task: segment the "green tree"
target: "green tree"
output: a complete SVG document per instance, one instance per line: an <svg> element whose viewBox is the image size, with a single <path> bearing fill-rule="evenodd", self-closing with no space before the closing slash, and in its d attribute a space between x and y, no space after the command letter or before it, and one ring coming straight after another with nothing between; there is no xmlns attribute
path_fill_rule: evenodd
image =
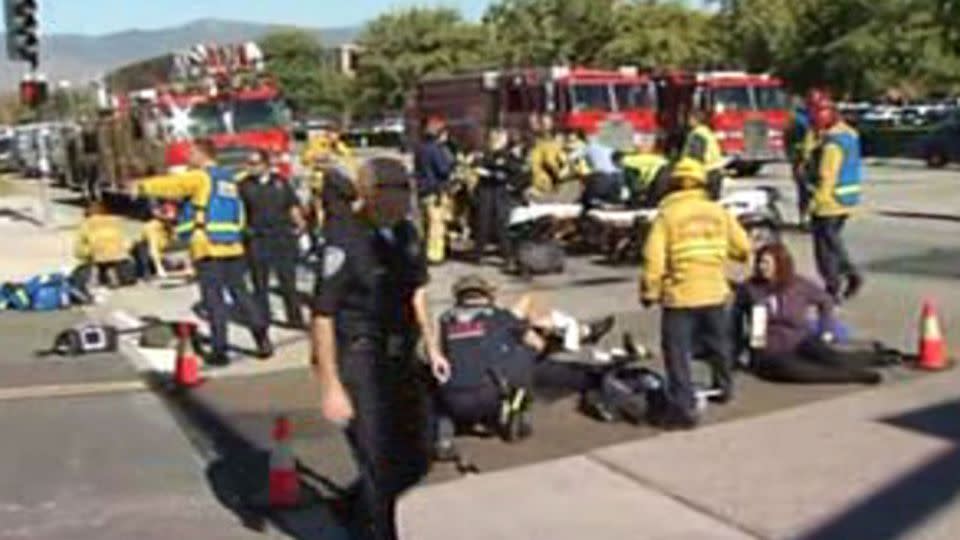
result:
<svg viewBox="0 0 960 540"><path fill-rule="evenodd" d="M384 108L395 111L404 107L406 97L418 81L428 75L453 73L464 69L481 67L488 63L489 38L483 27L464 21L457 10L442 8L414 8L390 12L368 23L359 41L362 52L359 58L357 81L362 90L361 99L369 112Z"/></svg>
<svg viewBox="0 0 960 540"><path fill-rule="evenodd" d="M796 31L796 14L795 5L802 4L807 0L729 0L722 2L721 9L714 21L716 45L729 62L750 71L771 71L794 52L790 49L791 39Z"/></svg>
<svg viewBox="0 0 960 540"><path fill-rule="evenodd" d="M286 97L297 111L302 113L349 117L355 105L353 97L352 81L324 61L324 51L319 40L312 34L298 30L292 29L276 31L265 36L260 43L266 57L266 70L277 79Z"/></svg>
<svg viewBox="0 0 960 540"><path fill-rule="evenodd" d="M649 68L699 68L712 63L719 58L719 50L712 33L712 17L704 12L690 9L677 2L660 3L652 2L618 5L615 10L616 21L612 39L601 48L597 57L606 65L638 65Z"/></svg>
<svg viewBox="0 0 960 540"><path fill-rule="evenodd" d="M589 65L599 60L601 51L616 32L616 9L625 2L621 0L501 0L489 7L483 18L484 24L492 30L498 60L503 64L510 66L573 64Z"/></svg>

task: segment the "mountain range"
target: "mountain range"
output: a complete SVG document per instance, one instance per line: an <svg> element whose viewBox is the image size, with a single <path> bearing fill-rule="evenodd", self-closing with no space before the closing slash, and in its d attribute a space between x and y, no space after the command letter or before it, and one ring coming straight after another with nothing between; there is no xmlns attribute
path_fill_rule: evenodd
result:
<svg viewBox="0 0 960 540"><path fill-rule="evenodd" d="M97 36L73 34L57 34L41 37L41 52L40 69L50 81L68 80L75 84L82 84L122 65L190 47L198 43L234 43L258 39L269 32L284 27L274 25L213 19L202 19L179 26L153 30L132 30ZM317 35L325 46L335 46L352 41L359 35L360 27L319 29L309 28L302 29ZM13 90L27 68L26 64L9 62L4 54L0 62L0 92ZM0 44L5 39L0 33Z"/></svg>

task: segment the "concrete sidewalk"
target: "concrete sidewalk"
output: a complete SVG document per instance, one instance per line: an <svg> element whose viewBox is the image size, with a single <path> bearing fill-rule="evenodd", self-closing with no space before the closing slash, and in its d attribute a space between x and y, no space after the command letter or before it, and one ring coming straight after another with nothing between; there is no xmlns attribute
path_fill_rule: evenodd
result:
<svg viewBox="0 0 960 540"><path fill-rule="evenodd" d="M870 391L751 419L728 423L599 450L582 456L418 489L403 500L400 516L408 539L577 539L606 540L642 538L657 539L753 538L776 539L955 539L960 528L959 483L960 404L957 399L960 371L927 376L912 383Z"/></svg>

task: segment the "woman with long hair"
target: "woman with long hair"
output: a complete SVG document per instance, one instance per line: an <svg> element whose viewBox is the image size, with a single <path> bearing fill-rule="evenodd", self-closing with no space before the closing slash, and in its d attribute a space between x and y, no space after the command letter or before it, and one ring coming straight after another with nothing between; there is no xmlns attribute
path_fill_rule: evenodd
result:
<svg viewBox="0 0 960 540"><path fill-rule="evenodd" d="M758 308L766 312L766 329L760 335L760 342L752 344L751 369L762 378L777 382L804 383L851 383L874 384L882 382L882 375L873 368L891 363L889 359L876 351L866 350L850 351L836 349L814 330L808 316L813 308L829 329L835 310L834 302L827 292L808 279L796 274L792 257L784 245L778 243L765 246L758 251L754 276L744 285L746 317Z"/></svg>

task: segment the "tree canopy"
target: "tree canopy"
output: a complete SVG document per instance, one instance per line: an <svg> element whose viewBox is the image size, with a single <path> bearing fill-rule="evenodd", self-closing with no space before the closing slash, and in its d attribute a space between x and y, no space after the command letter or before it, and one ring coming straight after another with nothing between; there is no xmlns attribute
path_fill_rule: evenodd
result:
<svg viewBox="0 0 960 540"><path fill-rule="evenodd" d="M849 98L873 98L892 92L908 96L954 93L960 86L960 0L711 0L708 9L691 8L692 2L647 0L496 0L478 22L466 21L457 10L446 8L418 8L394 10L369 22L359 40L362 52L355 82L337 80L329 70L317 69L320 45L308 35L276 34L263 41L272 66L295 100L310 108L347 107L372 111L401 109L410 90L423 76L490 67L543 66L562 64L608 67L631 65L643 68L738 69L779 74L797 92L820 85Z"/></svg>

